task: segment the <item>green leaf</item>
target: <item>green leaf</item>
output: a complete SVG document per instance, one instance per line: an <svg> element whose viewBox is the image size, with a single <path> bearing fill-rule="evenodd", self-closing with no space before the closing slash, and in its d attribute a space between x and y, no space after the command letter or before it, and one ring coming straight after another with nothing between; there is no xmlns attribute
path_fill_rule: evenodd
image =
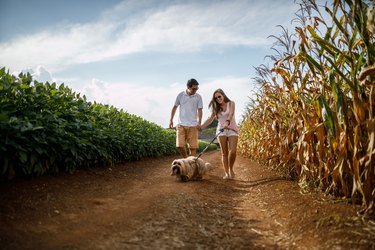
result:
<svg viewBox="0 0 375 250"><path fill-rule="evenodd" d="M8 157L5 157L3 161L2 171L1 175L5 175L9 167L9 161Z"/></svg>
<svg viewBox="0 0 375 250"><path fill-rule="evenodd" d="M329 106L324 99L322 95L321 94L318 98L318 102L322 110L322 117L324 125L329 134L331 138L331 139L336 138L335 124L332 112Z"/></svg>
<svg viewBox="0 0 375 250"><path fill-rule="evenodd" d="M306 59L312 72L315 74L315 69L317 69L322 73L323 73L323 69L321 65L312 57L305 51L303 47L302 47L303 49L302 54Z"/></svg>
<svg viewBox="0 0 375 250"><path fill-rule="evenodd" d="M4 122L8 121L9 118L7 114L2 112L1 114L0 112L0 122Z"/></svg>
<svg viewBox="0 0 375 250"><path fill-rule="evenodd" d="M345 122L344 105L344 99L342 91L340 87L334 79L334 78L332 74L330 74L330 81L333 93L334 98L336 102L337 111L338 115L338 120L341 126L344 126Z"/></svg>
<svg viewBox="0 0 375 250"><path fill-rule="evenodd" d="M20 162L24 164L26 163L28 158L27 153L23 151L19 151L18 154L19 160L22 161Z"/></svg>

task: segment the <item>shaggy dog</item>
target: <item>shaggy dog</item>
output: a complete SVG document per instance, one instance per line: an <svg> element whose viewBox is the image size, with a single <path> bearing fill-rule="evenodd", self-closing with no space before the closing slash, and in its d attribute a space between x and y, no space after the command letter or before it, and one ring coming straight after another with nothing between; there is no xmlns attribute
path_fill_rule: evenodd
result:
<svg viewBox="0 0 375 250"><path fill-rule="evenodd" d="M207 162L205 162L201 159L194 156L190 156L186 158L177 159L172 162L171 169L171 174L172 176L176 176L177 180L183 181L186 182L190 180L201 180L203 175L209 170L211 169L211 164Z"/></svg>

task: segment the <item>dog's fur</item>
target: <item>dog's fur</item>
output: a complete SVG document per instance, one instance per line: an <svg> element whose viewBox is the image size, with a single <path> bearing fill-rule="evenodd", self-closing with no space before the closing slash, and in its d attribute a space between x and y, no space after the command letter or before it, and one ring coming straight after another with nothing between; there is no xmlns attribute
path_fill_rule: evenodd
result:
<svg viewBox="0 0 375 250"><path fill-rule="evenodd" d="M177 180L183 181L186 182L190 180L201 180L203 175L209 170L212 168L210 163L206 162L205 162L200 158L196 159L198 158L194 156L190 156L186 158L177 159L172 162L171 169L171 174L172 176L176 176Z"/></svg>

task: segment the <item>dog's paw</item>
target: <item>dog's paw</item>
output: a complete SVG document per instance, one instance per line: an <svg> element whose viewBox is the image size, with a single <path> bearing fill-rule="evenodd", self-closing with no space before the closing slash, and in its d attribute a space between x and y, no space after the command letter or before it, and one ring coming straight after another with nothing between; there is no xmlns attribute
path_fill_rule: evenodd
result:
<svg viewBox="0 0 375 250"><path fill-rule="evenodd" d="M187 176L181 176L181 181L185 182L189 181L189 177Z"/></svg>

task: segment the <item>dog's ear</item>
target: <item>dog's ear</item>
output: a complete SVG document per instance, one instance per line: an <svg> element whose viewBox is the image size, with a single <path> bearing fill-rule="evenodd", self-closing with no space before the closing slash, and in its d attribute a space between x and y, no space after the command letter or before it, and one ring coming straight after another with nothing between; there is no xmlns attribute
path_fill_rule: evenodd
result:
<svg viewBox="0 0 375 250"><path fill-rule="evenodd" d="M184 176L188 174L187 167L187 163L189 163L184 161L186 160L181 160L179 163L180 169L179 167L180 173L180 175L184 175Z"/></svg>
<svg viewBox="0 0 375 250"><path fill-rule="evenodd" d="M176 175L174 173L175 161L177 160L174 160L171 165L171 176Z"/></svg>

